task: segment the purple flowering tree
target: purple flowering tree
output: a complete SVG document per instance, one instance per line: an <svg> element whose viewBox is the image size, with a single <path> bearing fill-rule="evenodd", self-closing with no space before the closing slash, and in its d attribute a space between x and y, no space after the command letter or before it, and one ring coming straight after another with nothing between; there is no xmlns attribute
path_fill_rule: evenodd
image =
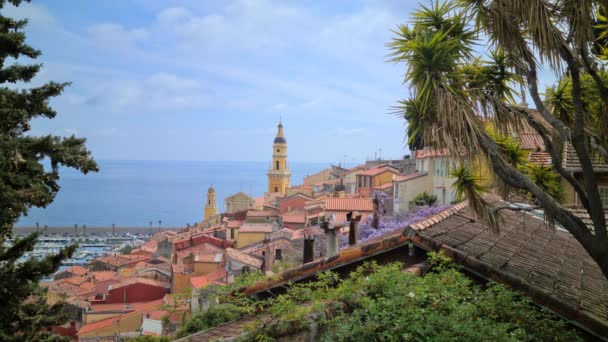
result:
<svg viewBox="0 0 608 342"><path fill-rule="evenodd" d="M379 195L378 198L381 199L380 204L378 229L373 228L372 220L373 220L372 216L368 216L365 220L360 222L358 226L359 234L359 242L363 242L408 226L444 210L448 208L448 205L420 206L414 208L410 211L387 215L383 215L384 212L382 202L388 197ZM340 235L340 247L343 248L347 246L348 242L348 237L344 235Z"/></svg>

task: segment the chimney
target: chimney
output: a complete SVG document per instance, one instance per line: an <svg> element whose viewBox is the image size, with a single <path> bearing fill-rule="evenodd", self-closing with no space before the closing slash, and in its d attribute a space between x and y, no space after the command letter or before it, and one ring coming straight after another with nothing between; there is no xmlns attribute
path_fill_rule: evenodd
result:
<svg viewBox="0 0 608 342"><path fill-rule="evenodd" d="M349 245L352 245L351 246L356 244L358 239L358 223L359 223L361 219L361 215L360 213L356 211L357 212L349 212L347 215L347 219L349 222Z"/></svg>
<svg viewBox="0 0 608 342"><path fill-rule="evenodd" d="M338 255L338 249L339 251L338 244L337 231L336 227L331 226L329 221L323 221L320 225L325 232L327 240L327 256L330 257Z"/></svg>
<svg viewBox="0 0 608 342"><path fill-rule="evenodd" d="M314 241L315 237L312 233L308 234L305 230L304 237L304 248L303 263L305 264L313 261L314 257Z"/></svg>

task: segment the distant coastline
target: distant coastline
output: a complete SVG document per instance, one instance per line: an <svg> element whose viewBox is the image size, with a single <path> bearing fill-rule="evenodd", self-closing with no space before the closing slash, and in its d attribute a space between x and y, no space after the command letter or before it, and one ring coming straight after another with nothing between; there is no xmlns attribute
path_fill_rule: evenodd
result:
<svg viewBox="0 0 608 342"><path fill-rule="evenodd" d="M135 226L118 226L114 227L108 226L98 226L86 227L86 231L79 226L77 230L78 234L82 233L91 234L103 234L115 232L116 233L125 233L127 232L137 234L143 234L151 232L155 233L159 231L159 227L151 227ZM37 231L50 234L71 234L75 233L74 227L64 226L50 226L46 228L41 227L37 228L34 226L16 226L13 228L16 235L23 235L32 233ZM178 231L186 227L161 227L161 231L168 230L174 230Z"/></svg>

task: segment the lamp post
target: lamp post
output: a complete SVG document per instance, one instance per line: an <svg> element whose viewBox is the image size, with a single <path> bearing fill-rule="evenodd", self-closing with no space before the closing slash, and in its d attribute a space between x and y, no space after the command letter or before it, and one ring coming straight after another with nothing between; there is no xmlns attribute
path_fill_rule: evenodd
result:
<svg viewBox="0 0 608 342"><path fill-rule="evenodd" d="M35 223L36 227L36 231L38 234L39 230L39 222L37 222Z"/></svg>

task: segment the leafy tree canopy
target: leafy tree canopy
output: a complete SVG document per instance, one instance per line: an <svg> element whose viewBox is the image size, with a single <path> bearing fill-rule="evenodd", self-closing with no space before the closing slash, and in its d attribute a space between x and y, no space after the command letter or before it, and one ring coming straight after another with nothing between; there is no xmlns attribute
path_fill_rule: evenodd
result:
<svg viewBox="0 0 608 342"><path fill-rule="evenodd" d="M52 201L59 190L59 170L61 166L75 168L84 173L99 170L85 146L85 139L76 137L38 136L29 135L31 120L37 118L55 118L56 112L50 107L50 100L62 93L67 83L50 82L38 87L26 87L41 69L42 64L22 64L23 60L37 59L42 53L27 44L24 29L28 20L16 20L2 15L2 11L7 3L18 6L24 1L18 0L1 0L0 5L0 221L0 306L0 341L13 341L54 340L59 338L49 333L45 328L64 322L66 318L62 310L62 304L47 306L45 292L38 284L40 280L56 271L64 259L71 256L76 247L71 246L62 250L59 255L47 257L41 260L30 259L24 262L19 262L20 257L34 248L38 233L6 243L12 235L13 224L32 207L45 207Z"/></svg>
<svg viewBox="0 0 608 342"><path fill-rule="evenodd" d="M608 278L608 229L599 190L602 175L594 171L594 164L608 161L608 75L605 64L608 48L608 22L606 18L606 2L594 0L563 0L557 1L535 0L447 0L420 7L411 14L409 22L395 28L395 37L389 45L393 62L406 64L404 82L409 88L409 97L399 101L396 110L408 122L407 139L410 148L429 147L439 149L447 148L451 157L465 165L480 161L488 166L500 194L504 196L514 189L528 193L541 206L548 221L559 223L576 238ZM460 166L451 173L457 180L457 192L467 198L478 216L497 231L500 221L497 212L486 204L483 194L486 190L465 166ZM551 167L524 167L517 144L503 137L522 130L534 130L542 140L552 162ZM558 179L570 185L593 223L593 230L579 217L562 205ZM558 84L548 88L544 100L539 90L538 68L548 69L558 76ZM562 165L566 149L574 151L573 160L580 164L580 170L575 173ZM515 101L518 89L522 98L528 93L537 109L531 110L520 105ZM489 52L479 57L474 49L481 45L488 47ZM490 121L493 132L485 128Z"/></svg>

